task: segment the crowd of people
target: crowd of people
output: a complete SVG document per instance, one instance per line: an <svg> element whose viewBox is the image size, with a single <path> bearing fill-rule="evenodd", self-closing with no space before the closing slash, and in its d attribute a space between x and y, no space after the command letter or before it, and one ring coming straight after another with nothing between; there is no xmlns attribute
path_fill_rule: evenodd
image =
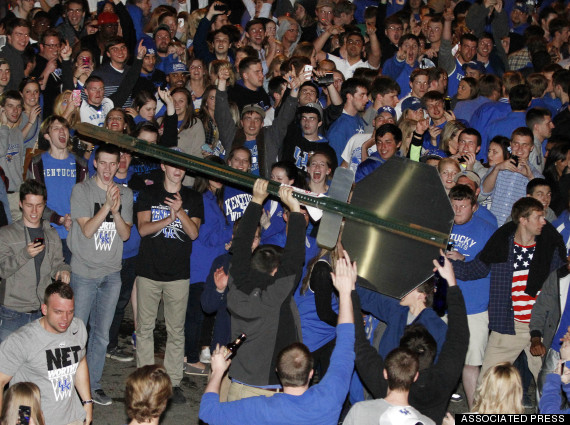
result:
<svg viewBox="0 0 570 425"><path fill-rule="evenodd" d="M563 362L570 361L569 255L570 251L570 3L566 0L403 0L126 0L8 0L0 8L0 386L12 385L0 402L2 424L12 425L21 405L35 424L79 424L93 420L93 404L110 405L103 376L106 361L133 362L140 368L126 381L130 423L157 422L168 401L187 403L180 384L185 374L209 378L199 414L205 423L402 423L404 416L426 424L453 423L446 406L464 397L471 413L563 412L570 375ZM436 275L398 300L368 289L340 241L334 250L321 249L315 240L319 225L292 194L292 187L327 195L336 167L354 171L356 186L363 178L395 187L397 182L382 180L375 171L387 161L420 162L436 168L455 215L448 248L433 264ZM252 190L81 136L76 126L84 122L258 176ZM155 366L154 330L162 301L167 334L163 366ZM119 332L129 302L135 314L130 347L119 345ZM446 309L432 309L436 279L447 280ZM225 345L244 332L247 338L233 359L226 361ZM282 183L279 196L268 196L267 181ZM531 381L535 381L539 396L530 397Z"/></svg>

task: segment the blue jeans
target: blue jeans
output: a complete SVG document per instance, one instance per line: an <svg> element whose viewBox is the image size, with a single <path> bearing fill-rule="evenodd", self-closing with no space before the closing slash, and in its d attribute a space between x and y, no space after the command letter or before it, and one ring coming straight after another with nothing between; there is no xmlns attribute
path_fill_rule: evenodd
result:
<svg viewBox="0 0 570 425"><path fill-rule="evenodd" d="M101 388L100 382L105 362L107 346L109 342L109 331L114 315L121 287L120 272L115 272L100 278L88 278L72 273L71 278L71 285L75 295L75 316L90 326L86 359L89 366L90 384L92 389L96 390Z"/></svg>
<svg viewBox="0 0 570 425"><path fill-rule="evenodd" d="M119 298L116 307L111 327L109 333L109 343L107 351L114 349L118 346L119 330L124 317L125 310L130 300L136 277L135 268L137 256L127 258L122 260L121 279L122 284Z"/></svg>
<svg viewBox="0 0 570 425"><path fill-rule="evenodd" d="M2 305L0 305L0 343L4 341L11 334L23 326L37 319L42 317L41 310L33 313L22 313L9 309Z"/></svg>

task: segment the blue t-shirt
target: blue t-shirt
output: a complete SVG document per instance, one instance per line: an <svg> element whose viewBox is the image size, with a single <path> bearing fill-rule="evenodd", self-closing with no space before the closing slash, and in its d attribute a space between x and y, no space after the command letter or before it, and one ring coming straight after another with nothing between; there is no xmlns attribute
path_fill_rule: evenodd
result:
<svg viewBox="0 0 570 425"><path fill-rule="evenodd" d="M450 237L454 242L456 250L465 256L465 262L471 261L483 248L497 227L475 216L468 222L461 225L454 225ZM489 275L484 278L467 281L457 280L458 285L462 291L466 306L467 314L475 314L487 311L489 300L490 278Z"/></svg>
<svg viewBox="0 0 570 425"><path fill-rule="evenodd" d="M242 216L247 206L252 198L251 194L240 189L233 187L227 184L224 188L224 211L229 222L234 223Z"/></svg>
<svg viewBox="0 0 570 425"><path fill-rule="evenodd" d="M71 213L70 206L70 200L73 187L77 181L77 171L75 158L72 154L63 160L53 158L48 152L44 152L42 156L44 180L48 195L47 202L47 207L54 211L61 216ZM52 227L56 229L61 239L67 239L68 232L63 225L51 223Z"/></svg>
<svg viewBox="0 0 570 425"><path fill-rule="evenodd" d="M459 82L464 78L465 74L462 67L457 58L455 58L455 69L448 77L448 93L451 98L456 95L458 90Z"/></svg>
<svg viewBox="0 0 570 425"><path fill-rule="evenodd" d="M258 148L256 140L255 139L253 140L249 140L244 143L244 147L245 147L250 150L251 154L251 168L249 172L254 175L259 176L259 165Z"/></svg>
<svg viewBox="0 0 570 425"><path fill-rule="evenodd" d="M364 133L364 130L366 123L360 115L352 116L343 112L339 118L331 125L326 136L329 142L329 144L336 152L338 164L342 164L342 153L349 139L354 135L358 133Z"/></svg>

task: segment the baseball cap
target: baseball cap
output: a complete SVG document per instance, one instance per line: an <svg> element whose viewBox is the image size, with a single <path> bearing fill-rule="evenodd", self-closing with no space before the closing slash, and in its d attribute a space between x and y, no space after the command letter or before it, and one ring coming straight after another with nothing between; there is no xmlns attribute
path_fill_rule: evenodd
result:
<svg viewBox="0 0 570 425"><path fill-rule="evenodd" d="M438 154L429 153L420 157L420 162L425 163L430 160L440 160L444 158L442 156Z"/></svg>
<svg viewBox="0 0 570 425"><path fill-rule="evenodd" d="M265 118L265 112L261 106L257 104L251 104L244 106L241 113L241 117L243 117L246 113L251 112L255 112L259 114L260 114L263 119Z"/></svg>
<svg viewBox="0 0 570 425"><path fill-rule="evenodd" d="M165 24L161 24L154 30L153 34L153 38L155 38L157 33L162 30L167 31L170 35L170 28Z"/></svg>
<svg viewBox="0 0 570 425"><path fill-rule="evenodd" d="M458 179L463 176L467 177L468 178L472 181L476 183L478 187L481 187L481 179L479 175L473 171L468 170L464 170L459 173L455 174L454 180L457 184Z"/></svg>
<svg viewBox="0 0 570 425"><path fill-rule="evenodd" d="M119 17L115 13L109 12L103 12L98 15L97 20L99 26L111 23L118 23L119 21Z"/></svg>
<svg viewBox="0 0 570 425"><path fill-rule="evenodd" d="M515 2L514 7L514 9L518 10L526 14L530 13L529 8L525 2Z"/></svg>
<svg viewBox="0 0 570 425"><path fill-rule="evenodd" d="M146 54L149 55L155 55L157 51L156 46L154 40L147 36L146 36L142 38L142 44L147 50ZM135 52L138 48L138 45L135 50Z"/></svg>
<svg viewBox="0 0 570 425"><path fill-rule="evenodd" d="M306 113L315 113L319 115L321 122L323 118L323 111L321 105L318 103L314 103L310 102L305 105L298 108L298 112L299 114Z"/></svg>
<svg viewBox="0 0 570 425"><path fill-rule="evenodd" d="M423 108L421 100L417 97L413 96L410 96L403 101L401 106L401 110L404 111L407 109L409 109L413 111L416 111Z"/></svg>
<svg viewBox="0 0 570 425"><path fill-rule="evenodd" d="M462 65L463 70L464 72L469 68L478 71L483 74L486 73L486 69L483 63L479 61L471 61Z"/></svg>
<svg viewBox="0 0 570 425"><path fill-rule="evenodd" d="M396 113L395 109L389 106L383 106L377 110L377 115L379 115L384 112L387 112L391 114L393 118L396 118Z"/></svg>
<svg viewBox="0 0 570 425"><path fill-rule="evenodd" d="M329 7L333 8L334 6L334 4L332 0L318 0L317 4L316 9L318 9L322 7Z"/></svg>
<svg viewBox="0 0 570 425"><path fill-rule="evenodd" d="M175 60L167 64L166 69L166 75L168 75L172 73L188 73L188 70L185 64L179 61Z"/></svg>
<svg viewBox="0 0 570 425"><path fill-rule="evenodd" d="M423 423L417 415L410 406L396 406L392 405L381 414L379 420L379 425L417 425L419 424L423 425Z"/></svg>

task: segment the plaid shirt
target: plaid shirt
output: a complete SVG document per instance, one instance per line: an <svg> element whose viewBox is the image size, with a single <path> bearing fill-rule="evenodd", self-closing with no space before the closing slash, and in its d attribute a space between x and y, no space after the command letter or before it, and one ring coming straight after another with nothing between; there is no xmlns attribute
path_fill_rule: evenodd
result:
<svg viewBox="0 0 570 425"><path fill-rule="evenodd" d="M514 266L514 232L509 238L509 243L510 247L507 261L503 263L495 263L487 264L480 260L481 252L470 262L453 261L453 266L456 277L462 280L473 280L485 277L490 271L491 275L489 307L488 309L489 315L489 328L493 331L503 334L507 334L514 335L514 314L512 302L512 282ZM555 254L550 265L550 272L562 266L562 261L559 255Z"/></svg>
<svg viewBox="0 0 570 425"><path fill-rule="evenodd" d="M530 53L527 47L525 47L509 55L508 56L508 70L513 71L519 70L528 66L529 63L531 63Z"/></svg>

